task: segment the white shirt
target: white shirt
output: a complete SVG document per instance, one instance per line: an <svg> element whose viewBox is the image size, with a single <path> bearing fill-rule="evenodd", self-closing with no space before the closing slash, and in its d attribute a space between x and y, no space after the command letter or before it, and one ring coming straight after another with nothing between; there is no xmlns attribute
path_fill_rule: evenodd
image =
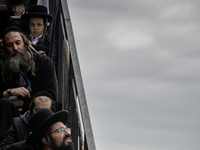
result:
<svg viewBox="0 0 200 150"><path fill-rule="evenodd" d="M22 14L18 16L18 15L14 13L14 15L20 18L22 17L20 16L25 13L25 8L22 13Z"/></svg>
<svg viewBox="0 0 200 150"><path fill-rule="evenodd" d="M42 35L41 35L37 37L33 38L32 34L30 34L30 37L29 44L34 45L36 45L40 37L41 39Z"/></svg>

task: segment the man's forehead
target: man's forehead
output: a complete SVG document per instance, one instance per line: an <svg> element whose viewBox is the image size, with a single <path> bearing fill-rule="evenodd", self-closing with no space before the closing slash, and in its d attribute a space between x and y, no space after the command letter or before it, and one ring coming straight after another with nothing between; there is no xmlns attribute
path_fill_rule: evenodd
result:
<svg viewBox="0 0 200 150"><path fill-rule="evenodd" d="M38 107L44 105L51 105L51 99L45 96L42 96L35 98L35 107ZM42 98L44 99L41 99Z"/></svg>
<svg viewBox="0 0 200 150"><path fill-rule="evenodd" d="M22 38L19 32L10 32L6 34L5 37L5 42L15 40L22 40Z"/></svg>
<svg viewBox="0 0 200 150"><path fill-rule="evenodd" d="M53 129L57 129L61 127L66 127L63 123L59 121L59 122L54 123L51 127Z"/></svg>

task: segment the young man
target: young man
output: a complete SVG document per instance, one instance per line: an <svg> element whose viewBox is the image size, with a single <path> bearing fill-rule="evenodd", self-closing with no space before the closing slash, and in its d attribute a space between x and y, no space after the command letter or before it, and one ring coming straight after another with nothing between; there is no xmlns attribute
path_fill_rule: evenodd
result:
<svg viewBox="0 0 200 150"><path fill-rule="evenodd" d="M42 109L35 113L30 119L28 124L30 128L31 133L27 139L26 144L30 146L39 145L39 147L37 147L37 150L74 150L73 143L71 139L71 137L70 130L64 125L67 121L68 117L68 112L66 111L58 111L57 113L53 113L51 110L47 109Z"/></svg>
<svg viewBox="0 0 200 150"><path fill-rule="evenodd" d="M51 97L47 92L43 91L36 94L30 104L30 111L28 111L23 115L19 117L15 117L13 121L13 123L6 134L6 136L3 141L0 149L3 150L9 149L12 150L20 150L22 149L27 150L31 149L25 143L25 141L30 133L30 131L28 125L29 118L39 110L45 108L51 109L54 113L55 111L55 106L53 102L50 97Z"/></svg>
<svg viewBox="0 0 200 150"><path fill-rule="evenodd" d="M41 91L47 91L51 96L53 100L57 100L57 93L58 95L57 86L57 81L53 63L51 59L45 56L40 55L35 53L33 54L30 49L29 43L25 36L21 32L19 28L12 26L7 28L4 32L1 51L1 56L2 62L0 62L0 142L5 136L6 132L12 123L13 117L17 117L18 113L16 108L22 107L24 112L28 110L31 99L35 94Z"/></svg>

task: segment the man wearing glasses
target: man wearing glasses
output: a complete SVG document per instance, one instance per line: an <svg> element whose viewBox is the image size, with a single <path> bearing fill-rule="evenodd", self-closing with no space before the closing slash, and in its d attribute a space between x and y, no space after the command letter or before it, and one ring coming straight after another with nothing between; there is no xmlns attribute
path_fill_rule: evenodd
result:
<svg viewBox="0 0 200 150"><path fill-rule="evenodd" d="M32 146L33 149L42 150L74 150L73 143L71 139L71 136L70 129L65 126L66 121L67 123L68 117L68 112L63 110L55 113L54 114L51 110L43 108L45 109L40 110L33 115L30 119L28 124L30 128L31 133L27 139L26 142L27 145Z"/></svg>
<svg viewBox="0 0 200 150"><path fill-rule="evenodd" d="M13 119L13 123L10 127L3 141L0 149L3 150L9 149L10 150L19 150L23 149L26 150L30 150L30 149L25 143L25 141L30 133L30 131L28 125L29 118L34 114L41 109L46 108L51 109L54 113L55 111L55 105L52 100L51 97L48 92L44 91L40 91L42 92L37 93L34 97L30 104L30 111L28 111L23 115L19 116L21 117L16 117Z"/></svg>

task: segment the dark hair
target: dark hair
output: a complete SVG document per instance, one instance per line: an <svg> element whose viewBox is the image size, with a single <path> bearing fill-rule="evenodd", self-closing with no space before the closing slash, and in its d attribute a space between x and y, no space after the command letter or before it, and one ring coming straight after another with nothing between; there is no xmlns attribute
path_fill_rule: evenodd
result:
<svg viewBox="0 0 200 150"><path fill-rule="evenodd" d="M35 62L33 60L33 54L30 48L28 39L25 36L25 35L20 32L16 31L11 31L7 33L6 33L2 40L1 48L1 52L2 66L3 81L6 82L6 80L8 80L12 78L12 73L7 71L6 67L5 69L5 65L4 61L8 59L8 51L6 50L5 37L8 33L13 32L18 32L20 35L24 43L24 47L31 55L31 71L32 75L36 76L35 75Z"/></svg>
<svg viewBox="0 0 200 150"><path fill-rule="evenodd" d="M39 140L39 142L36 149L32 149L35 150L38 148L39 149L43 149L45 144L42 142L42 138L45 137L47 139L48 143L51 141L52 141L52 137L50 133L52 129L51 125L50 127L46 129L40 137Z"/></svg>
<svg viewBox="0 0 200 150"><path fill-rule="evenodd" d="M35 102L36 98L40 98L38 99L42 102L46 101L45 100L38 97L44 96L50 99L51 101L51 108L50 108L54 113L56 110L55 103L53 101L50 94L49 93L45 91L40 91L42 92L39 92L34 96L32 101L31 102L29 106L30 110L29 119L33 114L33 109L35 106Z"/></svg>

